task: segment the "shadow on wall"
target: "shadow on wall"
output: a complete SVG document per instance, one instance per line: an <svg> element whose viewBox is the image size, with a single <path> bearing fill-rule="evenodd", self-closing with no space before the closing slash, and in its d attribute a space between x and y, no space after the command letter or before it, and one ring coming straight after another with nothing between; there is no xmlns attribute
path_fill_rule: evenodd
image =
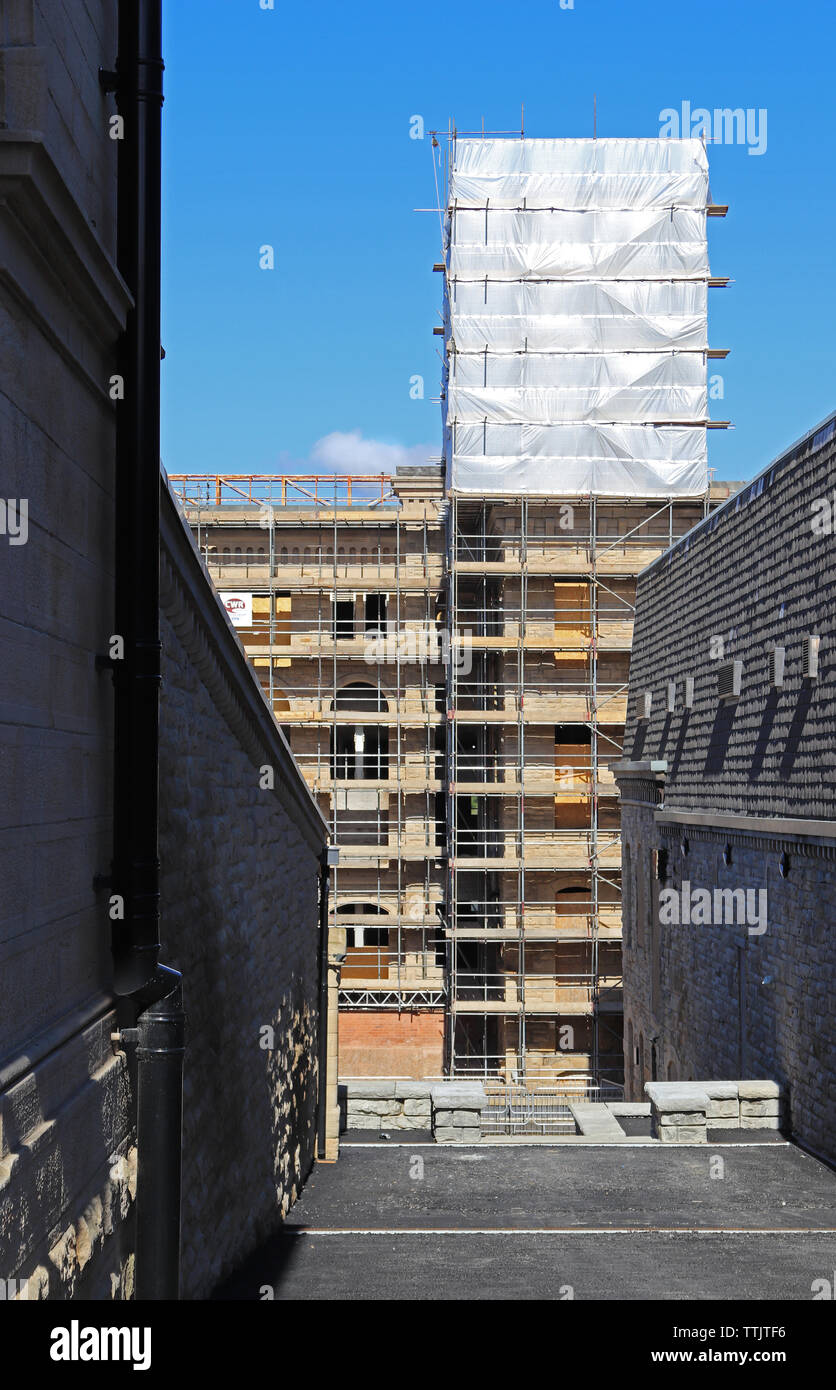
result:
<svg viewBox="0 0 836 1390"><path fill-rule="evenodd" d="M804 726L809 712L813 697L813 688L806 684L801 687L798 697L796 707L787 737L783 755L780 764L780 774L782 778L789 778L793 770Z"/></svg>
<svg viewBox="0 0 836 1390"><path fill-rule="evenodd" d="M302 1239L293 1233L282 1231L272 1236L236 1270L235 1274L218 1286L211 1296L213 1301L266 1301L274 1297L280 1298L282 1286L300 1251ZM297 1229L303 1231L307 1228L301 1224Z"/></svg>
<svg viewBox="0 0 836 1390"><path fill-rule="evenodd" d="M648 725L643 722L639 722L634 729L631 756L633 761L641 761L644 751L647 739Z"/></svg>
<svg viewBox="0 0 836 1390"><path fill-rule="evenodd" d="M722 772L734 723L736 705L732 703L724 703L718 707L710 737L703 771L707 775L717 775Z"/></svg>
<svg viewBox="0 0 836 1390"><path fill-rule="evenodd" d="M206 1297L240 1260L273 1234L299 1194L314 1159L316 1100L316 1019L304 994L304 976L281 965L291 955L290 936L295 928L286 907L294 901L281 859L294 854L292 845L262 843L262 858L271 866L272 885L257 882L238 894L211 880L218 870L208 838L194 867L203 888L190 906L200 930L169 919L164 928L174 962L188 983L188 1027L184 1077L183 1218L183 1297ZM260 843L259 827L253 826L252 843Z"/></svg>
<svg viewBox="0 0 836 1390"><path fill-rule="evenodd" d="M686 709L683 712L676 744L671 758L670 777L672 780L676 776L686 744L690 720L690 710Z"/></svg>
<svg viewBox="0 0 836 1390"><path fill-rule="evenodd" d="M317 857L278 795L258 789L258 768L228 724L166 618L163 622L165 691L161 709L160 840L162 865L162 930L168 961L183 973L187 1030L184 1078L182 1256L182 1296L202 1298L261 1242L274 1233L297 1195L313 1161L316 1135Z"/></svg>

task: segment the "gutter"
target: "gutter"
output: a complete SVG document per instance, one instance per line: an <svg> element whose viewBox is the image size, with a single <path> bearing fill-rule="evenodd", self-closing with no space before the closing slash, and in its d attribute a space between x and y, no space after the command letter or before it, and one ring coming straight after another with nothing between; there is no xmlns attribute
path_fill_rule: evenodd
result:
<svg viewBox="0 0 836 1390"><path fill-rule="evenodd" d="M119 347L118 371L124 387L117 405L115 508L115 632L109 655L96 663L112 671L115 690L114 769L114 841L110 893L115 991L137 1026L122 1029L115 1041L136 1046L137 1139L138 1155L136 1257L136 1299L176 1299L179 1294L180 1200L184 1028L180 974L160 964L160 871L158 841L159 694L161 683L161 648L159 622L160 298L161 224L162 0L119 0L117 69L99 74L103 90L113 92L124 126L118 144L117 266L133 298Z"/></svg>

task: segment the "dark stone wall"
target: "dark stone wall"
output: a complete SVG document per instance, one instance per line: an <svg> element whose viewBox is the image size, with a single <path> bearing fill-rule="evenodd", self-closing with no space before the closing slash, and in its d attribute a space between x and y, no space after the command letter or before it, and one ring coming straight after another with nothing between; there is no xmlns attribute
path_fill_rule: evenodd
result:
<svg viewBox="0 0 836 1390"><path fill-rule="evenodd" d="M626 760L667 759L666 805L753 815L831 818L836 787L836 437L832 422L738 494L639 576L624 756ZM737 704L720 705L717 694L717 667L736 658L743 661L742 692ZM802 639L807 632L821 635L818 683L805 682L801 675ZM769 648L773 643L786 647L786 685L773 693L769 686ZM637 719L638 699L643 691L653 691L652 716L646 725ZM684 677L696 679L693 710L684 709ZM667 681L676 681L676 708L671 715L665 709Z"/></svg>
<svg viewBox="0 0 836 1390"><path fill-rule="evenodd" d="M834 625L836 621L836 417L812 433L639 577L624 762L617 774L623 804L625 1061L628 1097L640 1100L646 1080L773 1079L788 1088L791 1131L821 1154L836 1158L836 1016L832 987L836 970L836 842L822 826L800 827L795 821L832 821L836 755L836 722ZM686 882L692 895L699 889L764 892L765 925L712 911L710 922L664 920L659 895L672 890L681 905ZM723 705L718 698L717 666L732 659L744 663L740 699ZM807 633L820 635L819 678L815 683L801 676L802 639ZM768 664L771 643L786 647L786 685L770 690ZM651 718L638 720L639 699L645 691L653 691ZM694 709L684 709L684 677L695 680ZM667 681L676 681L675 709L666 712ZM688 820L688 811L709 816L704 824ZM652 773L650 762L667 763L667 772ZM712 825L710 813L729 818Z"/></svg>

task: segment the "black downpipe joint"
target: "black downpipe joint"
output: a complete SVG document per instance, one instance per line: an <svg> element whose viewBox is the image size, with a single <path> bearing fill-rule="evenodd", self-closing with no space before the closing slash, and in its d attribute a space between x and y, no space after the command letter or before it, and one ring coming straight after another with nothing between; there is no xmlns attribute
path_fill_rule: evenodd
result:
<svg viewBox="0 0 836 1390"><path fill-rule="evenodd" d="M158 967L158 987L168 991L139 1015L136 1032L138 1161L135 1295L141 1301L178 1300L179 1292L182 1117L182 1083L185 1031L180 974L165 967Z"/></svg>

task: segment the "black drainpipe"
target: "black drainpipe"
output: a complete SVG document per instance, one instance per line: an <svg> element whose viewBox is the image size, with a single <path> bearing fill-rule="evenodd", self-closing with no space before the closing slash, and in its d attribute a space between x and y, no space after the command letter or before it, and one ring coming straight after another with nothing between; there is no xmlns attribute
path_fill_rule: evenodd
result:
<svg viewBox="0 0 836 1390"><path fill-rule="evenodd" d="M142 1300L176 1299L179 1294L180 1192L184 1020L179 973L160 964L160 873L158 839L159 694L161 682L161 648L159 623L160 355L162 0L120 0L116 70L100 74L103 87L114 92L124 127L118 146L117 264L134 300L120 345L119 368L125 393L117 408L115 511L115 632L124 639L124 657L111 662L115 689L114 844L111 893L123 899L123 918L113 923L114 987L128 1005L136 1026L121 1029L122 1041L136 1044L138 1178L135 1294Z"/></svg>
<svg viewBox="0 0 836 1390"><path fill-rule="evenodd" d="M317 1152L320 1159L325 1158L327 1133L327 1099L328 999L328 939L331 853L326 845L321 851L319 878L319 934L318 957L319 983L318 1089L317 1126Z"/></svg>

